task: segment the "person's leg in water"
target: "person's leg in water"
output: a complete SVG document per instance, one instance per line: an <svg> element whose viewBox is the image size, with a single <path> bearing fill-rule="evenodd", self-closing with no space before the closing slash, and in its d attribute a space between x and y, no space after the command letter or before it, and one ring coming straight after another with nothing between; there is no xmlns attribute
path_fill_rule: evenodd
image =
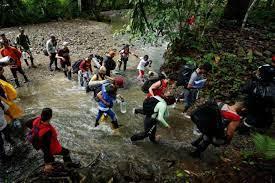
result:
<svg viewBox="0 0 275 183"><path fill-rule="evenodd" d="M118 69L121 70L122 63L124 58L121 57L121 58L118 65Z"/></svg>
<svg viewBox="0 0 275 183"><path fill-rule="evenodd" d="M20 87L19 81L17 75L17 70L19 69L15 68L10 68L12 74L14 78L15 82L17 88Z"/></svg>
<svg viewBox="0 0 275 183"><path fill-rule="evenodd" d="M112 110L113 109L108 109L110 110L106 111L106 114L109 115L112 121L111 122L113 126L114 129L120 128L119 127L117 120L116 115Z"/></svg>
<svg viewBox="0 0 275 183"><path fill-rule="evenodd" d="M61 67L66 78L67 77L68 77L66 63L65 62L61 62Z"/></svg>
<svg viewBox="0 0 275 183"><path fill-rule="evenodd" d="M28 67L29 67L29 64L27 58L28 58L27 55L28 54L24 48L22 49L24 50L20 49L22 51L22 55L23 59Z"/></svg>
<svg viewBox="0 0 275 183"><path fill-rule="evenodd" d="M126 71L127 64L128 60L128 58L126 58L123 60L124 66L124 71Z"/></svg>
<svg viewBox="0 0 275 183"><path fill-rule="evenodd" d="M62 150L59 155L62 155L63 157L64 164L65 163L71 163L72 161L70 155L70 151L67 149L63 147L62 146Z"/></svg>
<svg viewBox="0 0 275 183"><path fill-rule="evenodd" d="M27 52L28 53L30 57L31 65L33 68L37 68L37 67L34 63L34 59L32 53L30 49L28 49Z"/></svg>
<svg viewBox="0 0 275 183"><path fill-rule="evenodd" d="M67 70L68 80L71 80L72 78L71 65L69 62L67 65Z"/></svg>
<svg viewBox="0 0 275 183"><path fill-rule="evenodd" d="M84 81L82 80L84 80L83 75L81 70L79 70L78 73L78 80L79 86L83 87L82 86L84 85Z"/></svg>
<svg viewBox="0 0 275 183"><path fill-rule="evenodd" d="M154 129L151 128L155 127L154 126L153 122L152 124L152 119L150 115L146 115L146 116L144 120L144 132L138 133L139 134L135 134L131 137L131 141L136 141L141 140L149 136L149 135L151 136L150 139L151 141L154 140L154 137L152 136L156 134L154 134ZM152 129L152 131L153 133L149 134L151 133L149 133L151 129Z"/></svg>
<svg viewBox="0 0 275 183"><path fill-rule="evenodd" d="M99 110L96 118L95 126L96 128L99 124L99 121L104 112L104 111Z"/></svg>
<svg viewBox="0 0 275 183"><path fill-rule="evenodd" d="M29 82L29 80L26 75L21 66L19 67L18 68L18 72L23 75L25 82L25 83Z"/></svg>

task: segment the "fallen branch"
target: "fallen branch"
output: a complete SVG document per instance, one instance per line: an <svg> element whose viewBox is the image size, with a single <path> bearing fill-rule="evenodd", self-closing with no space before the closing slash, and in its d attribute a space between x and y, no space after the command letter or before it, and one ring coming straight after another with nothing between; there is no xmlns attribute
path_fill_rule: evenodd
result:
<svg viewBox="0 0 275 183"><path fill-rule="evenodd" d="M244 28L247 21L248 15L250 11L251 11L255 4L256 4L257 0L253 0L253 1L249 7L245 15L242 25L241 29L243 29Z"/></svg>

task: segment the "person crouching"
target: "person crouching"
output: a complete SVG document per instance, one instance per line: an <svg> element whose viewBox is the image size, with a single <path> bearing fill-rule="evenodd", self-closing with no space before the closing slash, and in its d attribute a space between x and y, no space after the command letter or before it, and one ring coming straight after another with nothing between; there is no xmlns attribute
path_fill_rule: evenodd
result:
<svg viewBox="0 0 275 183"><path fill-rule="evenodd" d="M42 111L41 115L34 120L31 127L33 134L36 128L37 130L39 148L37 149L41 149L44 155L44 160L45 164L44 171L49 172L53 170L53 168L52 164L55 160L54 155L62 155L64 163L68 165L68 164L72 164L72 160L71 159L69 150L63 147L62 146L58 140L57 135L58 137L58 134L56 130L50 123L50 122L52 118L52 109L48 108L44 108Z"/></svg>

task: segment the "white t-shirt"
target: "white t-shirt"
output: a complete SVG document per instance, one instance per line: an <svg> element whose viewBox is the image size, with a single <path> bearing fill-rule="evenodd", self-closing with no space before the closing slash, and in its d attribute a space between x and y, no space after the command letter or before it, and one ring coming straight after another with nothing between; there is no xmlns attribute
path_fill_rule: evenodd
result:
<svg viewBox="0 0 275 183"><path fill-rule="evenodd" d="M141 59L137 67L138 70L145 70L145 66L148 61L145 61L141 56L140 60Z"/></svg>
<svg viewBox="0 0 275 183"><path fill-rule="evenodd" d="M1 101L2 105L3 103L4 109L3 111L2 107L0 107L0 131L2 131L7 125L7 124L4 113L5 113L6 110L7 111L9 107L6 103L2 102Z"/></svg>

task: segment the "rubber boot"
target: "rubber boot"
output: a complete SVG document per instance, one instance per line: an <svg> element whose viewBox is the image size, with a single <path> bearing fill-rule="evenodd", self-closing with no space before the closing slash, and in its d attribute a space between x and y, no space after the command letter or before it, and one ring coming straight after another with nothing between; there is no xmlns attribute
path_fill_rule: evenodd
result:
<svg viewBox="0 0 275 183"><path fill-rule="evenodd" d="M25 62L28 67L29 65L29 64L27 60L28 59L24 59Z"/></svg>
<svg viewBox="0 0 275 183"><path fill-rule="evenodd" d="M30 82L29 81L26 75L23 75L25 80L24 83Z"/></svg>
<svg viewBox="0 0 275 183"><path fill-rule="evenodd" d="M34 64L33 60L34 62L34 58L32 57L30 57L31 63L32 68L37 68L36 64L35 66Z"/></svg>
<svg viewBox="0 0 275 183"><path fill-rule="evenodd" d="M68 77L67 71L63 71L66 78L67 77Z"/></svg>
<svg viewBox="0 0 275 183"><path fill-rule="evenodd" d="M95 126L96 128L99 124L98 120L95 124Z"/></svg>
<svg viewBox="0 0 275 183"><path fill-rule="evenodd" d="M118 122L117 121L113 121L111 122L113 125L114 130L115 129L119 128Z"/></svg>
<svg viewBox="0 0 275 183"><path fill-rule="evenodd" d="M68 72L68 79L71 80L72 78L72 73L70 69Z"/></svg>
<svg viewBox="0 0 275 183"><path fill-rule="evenodd" d="M18 79L15 79L16 88L19 88L20 87L20 83L19 83Z"/></svg>

